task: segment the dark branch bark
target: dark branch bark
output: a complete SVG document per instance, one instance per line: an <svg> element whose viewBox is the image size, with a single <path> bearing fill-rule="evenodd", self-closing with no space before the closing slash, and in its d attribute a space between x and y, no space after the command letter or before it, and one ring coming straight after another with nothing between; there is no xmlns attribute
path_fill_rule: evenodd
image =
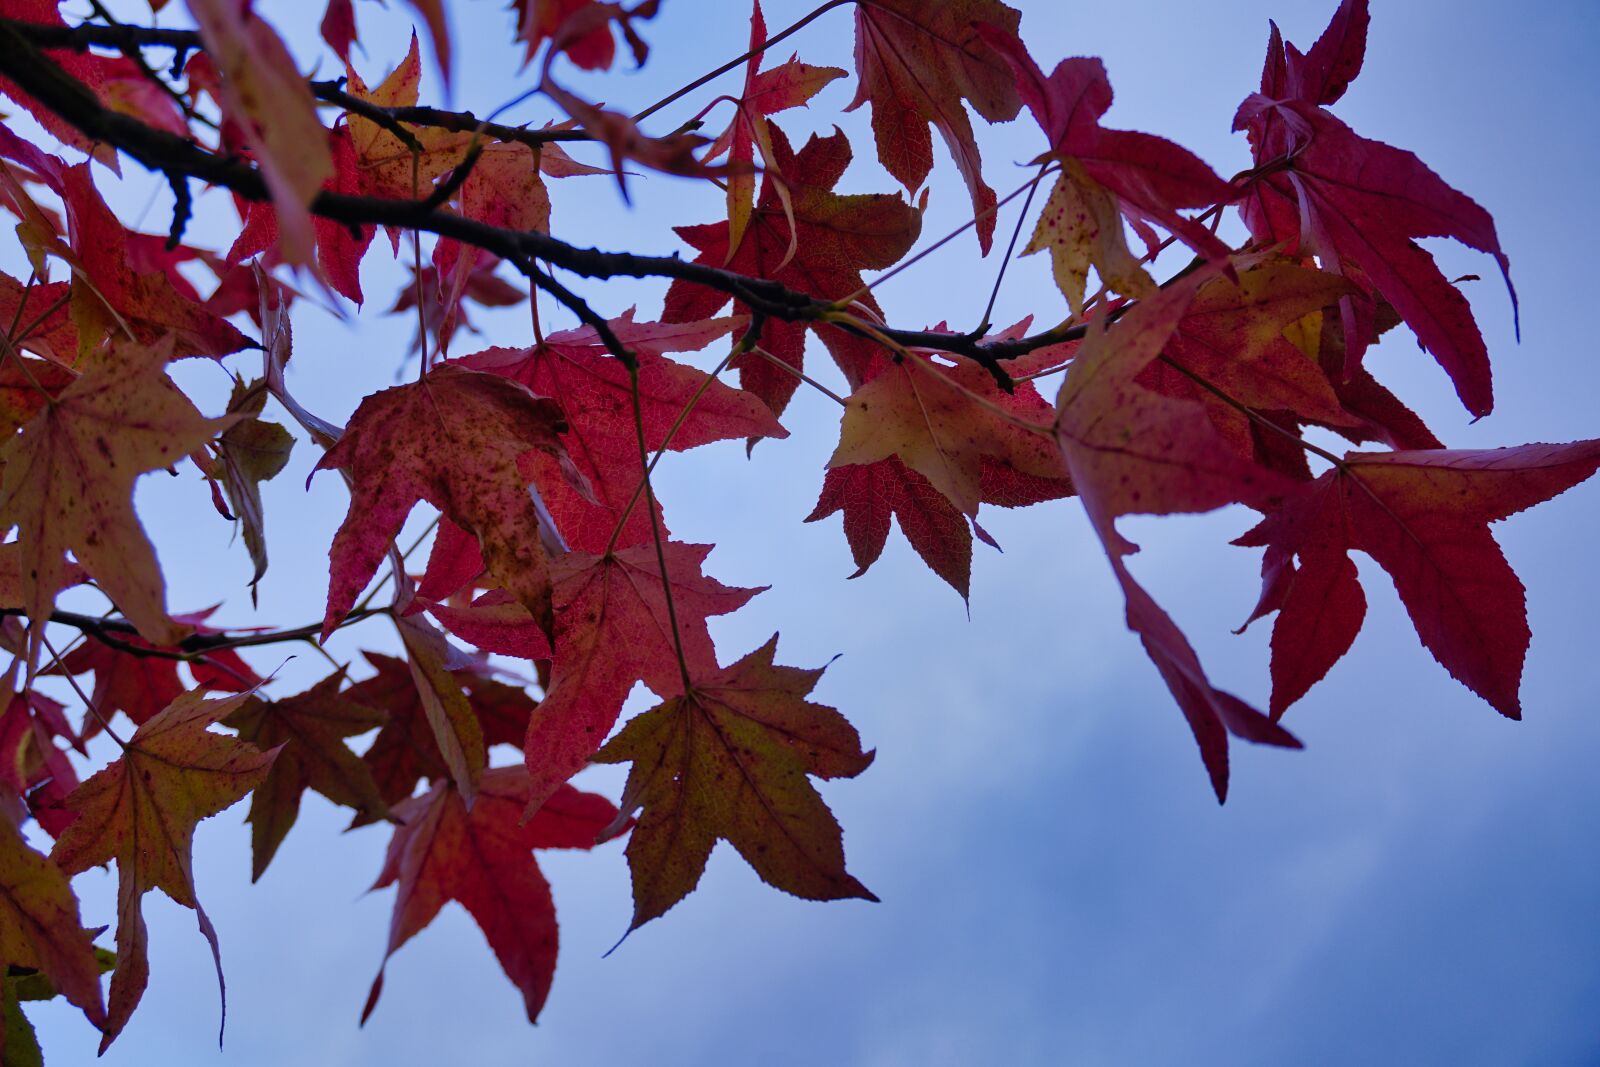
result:
<svg viewBox="0 0 1600 1067"><path fill-rule="evenodd" d="M570 292L532 264L537 260L585 278L657 277L703 285L733 297L753 313L779 320L819 323L838 315L834 303L774 282L671 256L653 256L578 247L539 231L512 231L467 219L420 200L396 200L323 191L310 205L312 213L351 225L382 225L415 229L454 239L512 261L538 285L598 330L604 323ZM0 73L91 139L121 150L151 170L169 177L190 177L228 189L248 201L271 199L259 170L243 159L218 156L183 138L104 107L88 89L39 52L29 38L38 27L22 31L14 21L0 19ZM985 367L1002 387L1012 387L1002 361L1085 335L1081 325L1011 340L983 342L971 336L882 327L877 332L904 347L925 349L965 356ZM857 333L846 323L831 322L837 328ZM114 37L118 28L95 27Z"/></svg>
<svg viewBox="0 0 1600 1067"><path fill-rule="evenodd" d="M183 51L201 50L203 46L198 31L122 25L103 25L86 23L75 26L37 24L13 19L0 20L39 47L84 52L95 46L122 52L150 47L165 47Z"/></svg>
<svg viewBox="0 0 1600 1067"><path fill-rule="evenodd" d="M104 644L131 655L182 661L189 661L208 653L315 639L321 634L321 622L289 629L231 635L227 633L191 634L171 648L155 648L131 643L128 638L138 637L137 628L123 619L98 617L56 609L47 621L71 627ZM351 612L342 623L341 627L375 615L389 614L389 609L366 609ZM0 617L26 617L26 612L17 608L0 608Z"/></svg>
<svg viewBox="0 0 1600 1067"><path fill-rule="evenodd" d="M308 82L316 99L336 105L380 124L405 140L412 137L400 124L404 123L463 133L480 133L497 141L521 143L535 149L552 142L588 142L595 139L582 129L539 130L479 120L470 112L456 112L423 106L382 107L361 99L343 90L341 80Z"/></svg>

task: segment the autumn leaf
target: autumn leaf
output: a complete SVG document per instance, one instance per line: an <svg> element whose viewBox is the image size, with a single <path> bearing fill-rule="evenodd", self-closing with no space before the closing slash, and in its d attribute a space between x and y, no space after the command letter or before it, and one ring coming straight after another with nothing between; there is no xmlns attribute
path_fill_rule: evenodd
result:
<svg viewBox="0 0 1600 1067"><path fill-rule="evenodd" d="M452 44L444 0L405 0L423 20L428 29L436 60L443 79L448 89L452 75Z"/></svg>
<svg viewBox="0 0 1600 1067"><path fill-rule="evenodd" d="M709 144L709 139L699 134L680 129L661 135L648 134L639 127L637 120L625 113L588 100L555 83L546 76L541 85L541 92L563 109L571 121L608 149L613 173L624 202L629 201L624 165L631 161L647 169L684 177L718 180L728 177L735 168L730 164L713 164L695 153Z"/></svg>
<svg viewBox="0 0 1600 1067"><path fill-rule="evenodd" d="M1272 260L1239 272L1236 280L1219 276L1198 289L1163 350L1166 357L1242 404L1256 409L1289 411L1306 420L1335 425L1351 424L1326 373L1286 337L1285 331L1310 314L1335 307L1353 288L1338 275L1306 269L1282 260Z"/></svg>
<svg viewBox="0 0 1600 1067"><path fill-rule="evenodd" d="M29 618L41 624L52 610L55 591L62 585L66 553L71 551L145 638L161 646L175 644L187 631L168 616L164 604L164 584L155 554L132 508L133 483L139 474L168 467L227 427L231 419L206 420L164 374L170 345L152 349L122 344L110 355L94 363L0 451L5 473L0 485L0 529L16 528L30 587L24 606Z"/></svg>
<svg viewBox="0 0 1600 1067"><path fill-rule="evenodd" d="M634 888L633 930L666 912L694 888L718 839L730 842L767 884L808 900L878 899L845 870L841 830L808 778L855 777L871 763L872 753L862 751L857 733L836 710L805 700L823 672L775 665L776 637L725 670L698 675L690 688L630 721L593 759L599 763L632 762L618 819L642 810L626 850Z"/></svg>
<svg viewBox="0 0 1600 1067"><path fill-rule="evenodd" d="M474 802L479 779L488 763L483 729L462 686L450 669L455 655L441 632L423 617L398 617L395 622L407 654L407 662L424 719L432 735L433 748L468 806Z"/></svg>
<svg viewBox="0 0 1600 1067"><path fill-rule="evenodd" d="M912 349L900 360L889 365L848 397L841 423L840 442L828 462L828 467L869 464L893 457L921 475L962 513L975 517L982 497L984 459L995 460L1026 476L1064 481L1067 472L1049 437L1050 408L1030 383L1020 383L1012 394L1001 390L987 371L972 361L960 359L953 365L937 361L932 353Z"/></svg>
<svg viewBox="0 0 1600 1067"><path fill-rule="evenodd" d="M1273 40L1263 78L1263 92L1277 98L1289 97L1314 105L1328 106L1340 99L1363 65L1370 19L1367 0L1342 0L1325 31L1309 51L1303 55L1293 44L1283 44L1274 24Z"/></svg>
<svg viewBox="0 0 1600 1067"><path fill-rule="evenodd" d="M484 652L531 660L548 660L550 653L549 639L534 623L526 611L508 594L500 590L490 590L466 603L443 603L424 599L419 595L417 601L447 632Z"/></svg>
<svg viewBox="0 0 1600 1067"><path fill-rule="evenodd" d="M385 713L352 701L341 690L347 678L342 670L301 694L269 701L252 695L222 722L237 731L241 740L278 753L263 781L254 790L247 820L252 826L252 881L258 881L298 816L301 795L311 788L335 804L351 808L368 817L383 817L389 813L368 765L347 746L346 739L376 729L388 721Z"/></svg>
<svg viewBox="0 0 1600 1067"><path fill-rule="evenodd" d="M263 577L267 568L264 513L260 489L261 483L272 479L286 467L295 439L282 425L259 419L268 391L264 380L247 385L242 379L236 379L228 410L241 419L226 430L216 442L218 456L211 473L223 486L232 510L232 517L239 521L244 541L254 566L251 582L252 589Z"/></svg>
<svg viewBox="0 0 1600 1067"><path fill-rule="evenodd" d="M318 265L332 289L358 305L364 302L359 273L359 266L373 238L374 230L369 226L352 227L318 215L311 222ZM243 227L226 253L226 263L233 265L277 247L279 240L277 208L270 202L238 202ZM324 181L322 190L343 194L357 194L363 191L358 162L348 129L327 131L328 148L333 168L331 176Z"/></svg>
<svg viewBox="0 0 1600 1067"><path fill-rule="evenodd" d="M1247 130L1258 171L1243 191L1242 216L1255 237L1264 242L1285 242L1387 299L1447 373L1464 405L1476 416L1488 414L1494 403L1488 354L1468 302L1414 239L1448 236L1495 257L1516 306L1507 260L1488 212L1445 182L1411 153L1361 136L1319 104L1335 101L1360 67L1365 40L1366 4L1361 0L1342 5L1325 35L1304 59L1295 52L1294 75L1283 73L1283 43L1274 35L1261 92L1247 98L1236 113L1234 129ZM1367 339L1353 334L1347 373L1355 369Z"/></svg>
<svg viewBox="0 0 1600 1067"><path fill-rule="evenodd" d="M62 740L81 756L87 756L83 738L67 721L62 705L41 693L27 690L12 695L4 711L0 711L0 795L8 786L12 797L21 797L42 829L54 837L64 826L59 804L80 782L67 752L55 742Z"/></svg>
<svg viewBox="0 0 1600 1067"><path fill-rule="evenodd" d="M87 164L61 169L52 184L66 206L75 273L72 289L71 315L79 346L73 362L81 362L109 336L118 345L130 337L141 344L157 345L170 334L173 346L170 358L193 356L220 357L247 348L252 342L224 319L183 293L163 271L137 269L132 234L122 227L94 185Z"/></svg>
<svg viewBox="0 0 1600 1067"><path fill-rule="evenodd" d="M70 321L65 302L70 296L70 284L65 282L25 284L0 271L0 328L11 345L33 352L62 366L54 369L47 368L42 376L35 368L35 379L48 388L58 388L71 379L66 369L76 363L78 354L77 334ZM1 366L5 403L4 411L9 422L14 419L18 404L39 403L38 391L18 370L13 359ZM16 323L15 332L21 336L12 336L12 323ZM28 420L16 419L18 424Z"/></svg>
<svg viewBox="0 0 1600 1067"><path fill-rule="evenodd" d="M458 901L473 916L508 977L522 993L529 1022L535 1022L549 992L556 965L559 932L549 886L532 853L534 849L590 849L602 829L616 817L616 807L601 797L565 786L528 819L523 816L528 797L526 772L520 766L492 769L483 775L479 796L469 810L455 789L446 783L395 808L403 824L395 832L374 890L398 885L385 960L430 923L449 900ZM385 969L381 966L362 1013L362 1023L372 1014L382 990Z"/></svg>
<svg viewBox="0 0 1600 1067"><path fill-rule="evenodd" d="M679 647L690 672L715 671L717 661L705 620L740 608L762 589L728 587L703 575L701 568L712 547L668 542L661 547L672 588L672 610L668 605L655 545L633 546L602 557L574 551L557 561L557 614L551 682L527 729L525 752L535 805L583 767L609 734L634 683L640 681L661 696L682 690Z"/></svg>
<svg viewBox="0 0 1600 1067"><path fill-rule="evenodd" d="M1112 90L1102 62L1095 58L1065 58L1047 78L1014 34L990 26L980 28L980 35L1014 70L1018 92L1049 139L1053 156L1066 162L1060 183L1071 183L1081 204L1073 204L1058 183L1057 208L1088 209L1100 233L1085 256L1102 268L1102 278L1115 286L1117 279L1146 295L1149 287L1136 283L1137 271L1115 244L1120 226L1105 210L1102 198L1109 193L1118 209L1132 220L1156 222L1210 260L1227 257L1228 247L1197 222L1180 214L1179 209L1210 207L1231 200L1230 188L1199 158L1172 142L1150 134L1104 128L1099 121L1112 104ZM1062 286L1076 311L1081 305L1081 284L1074 291ZM1074 266L1066 273L1076 281L1078 270ZM1058 258L1058 280L1063 271Z"/></svg>
<svg viewBox="0 0 1600 1067"><path fill-rule="evenodd" d="M342 468L352 480L351 510L335 536L330 556L330 587L323 639L338 626L378 567L415 504L425 500L478 538L488 569L498 585L514 593L541 624L547 623L551 612L549 566L539 537L539 512L516 461L530 449L559 454L558 434L567 428L557 405L509 379L448 362L434 368L413 384L391 388L367 397L354 413L343 436L314 469Z"/></svg>
<svg viewBox="0 0 1600 1067"><path fill-rule="evenodd" d="M512 9L517 15L517 38L526 43L526 59L531 62L543 45L549 40L553 51L559 51L580 68L591 71L609 69L614 62L616 49L612 26L613 21L628 43L637 65L643 63L648 50L633 24L634 19L646 20L655 16L660 0L638 0L631 9L622 4L597 0L512 0Z"/></svg>
<svg viewBox="0 0 1600 1067"><path fill-rule="evenodd" d="M548 335L543 343L526 349L495 348L463 358L461 365L506 377L559 404L567 424L559 439L590 490L587 495L574 490L551 461L530 457L544 497L568 545L585 552L604 553L621 522L616 544L623 547L647 542L652 534L644 499L634 500L642 479L639 441L633 422L633 388L628 369L608 352L591 326ZM668 359L663 353L700 350L740 325L742 319L726 318L679 324L636 322L631 311L609 322L614 333L635 354L646 449L652 453L663 447L679 452L721 440L788 435L758 398L725 385L697 369Z"/></svg>
<svg viewBox="0 0 1600 1067"><path fill-rule="evenodd" d="M95 1027L105 1026L106 1016L99 975L100 971L91 941L80 920L78 903L60 866L29 847L9 817L0 817L0 977L11 967L34 968L46 975L68 1000L82 1010Z"/></svg>
<svg viewBox="0 0 1600 1067"><path fill-rule="evenodd" d="M983 181L980 156L963 100L990 124L1015 119L1021 102L1009 69L990 41L978 33L977 24L986 24L1015 38L1021 13L998 0L863 0L856 5L856 66L859 82L857 95L846 111L869 102L880 162L911 193L922 185L933 165L929 123L938 129L971 194L981 247L988 254L995 224L996 193Z"/></svg>
<svg viewBox="0 0 1600 1067"><path fill-rule="evenodd" d="M76 818L58 838L50 858L69 876L115 860L118 868L117 968L112 977L102 1053L122 1029L141 998L148 981L147 934L140 904L145 893L158 888L178 904L196 911L201 931L211 946L226 1007L217 934L196 897L192 871L193 832L198 822L227 808L261 784L276 754L207 730L213 722L237 709L244 696L212 701L188 692L138 729L125 745L122 756L83 783L63 804Z"/></svg>
<svg viewBox="0 0 1600 1067"><path fill-rule="evenodd" d="M10 440L23 425L30 422L77 377L73 372L50 361L33 359L18 354L0 364L0 440Z"/></svg>
<svg viewBox="0 0 1600 1067"><path fill-rule="evenodd" d="M350 113L348 122L361 191L367 195L408 200L426 196L435 180L460 162L471 139L471 134L406 124L405 128L420 150L414 151L391 130L357 113ZM380 107L409 107L418 104L421 66L416 37L413 33L409 50L400 64L375 88L370 89L353 68L347 68L348 90L352 96ZM398 235L391 231L391 238L398 248Z"/></svg>
<svg viewBox="0 0 1600 1067"><path fill-rule="evenodd" d="M824 300L844 300L862 290L861 270L888 268L906 254L920 232L920 213L896 194L840 194L832 192L852 158L849 142L841 131L826 138L814 136L795 154L780 128L770 125L776 167L783 175L792 205L793 229L773 178L767 178L745 237L731 257L729 222L675 228L679 235L700 253L694 262L721 267L752 277L771 279ZM748 353L735 360L742 386L760 398L777 415L781 415L798 386L807 329L804 323L768 321L759 336L762 347L792 370L778 369L762 357ZM668 323L688 323L712 318L730 301L726 292L676 280L667 292L662 318ZM817 331L853 385L863 380L862 368L876 358L875 344L831 327ZM880 309L870 293L860 298L863 306L877 313ZM795 228L799 234L796 254L788 255Z"/></svg>
<svg viewBox="0 0 1600 1067"><path fill-rule="evenodd" d="M767 28L759 0L754 0L751 18L750 55L746 65L746 79L742 95L734 101L735 113L727 129L714 141L706 156L714 159L726 152L735 167L727 180L727 199L729 218L729 256L739 247L752 212L755 188L754 163L758 151L766 171L778 178L773 187L781 199L787 199L787 190L772 149L767 116L805 104L831 81L846 76L841 68L814 66L800 62L797 56L763 73L760 68L767 41ZM790 255L798 250L798 231L792 233Z"/></svg>
<svg viewBox="0 0 1600 1067"><path fill-rule="evenodd" d="M343 693L344 700L382 712L387 718L362 758L371 772L384 802L392 807L412 796L418 781L443 779L450 776L409 661L366 651L365 658L378 672L372 677L356 683ZM535 702L524 690L467 670L448 671L453 684L464 694L484 746L505 744L521 747ZM360 825L372 821L371 817L358 813L352 825ZM527 628L537 631L520 606Z"/></svg>
<svg viewBox="0 0 1600 1067"><path fill-rule="evenodd" d="M454 200L459 214L492 226L518 231L548 231L550 227L550 199L541 175L539 155L523 143L481 145L475 158L463 162L462 167L471 167ZM448 343L455 330L461 300L481 266L494 262L493 257L450 239L440 239L435 246L432 259L440 280L449 279L441 316L431 320L438 335L440 352L448 352Z"/></svg>
<svg viewBox="0 0 1600 1067"><path fill-rule="evenodd" d="M972 535L968 519L929 480L905 465L897 455L876 462L836 466L828 468L818 502L805 521L816 521L838 512L843 512L843 528L858 570L850 577L859 577L881 556L893 520L897 520L901 531L927 565L966 599L970 592Z"/></svg>
<svg viewBox="0 0 1600 1067"><path fill-rule="evenodd" d="M1317 363L1333 388L1346 415L1356 423L1330 427L1354 443L1378 442L1396 450L1444 448L1443 444L1421 418L1363 367L1348 370L1345 317L1342 313L1316 311L1285 330L1283 335ZM1388 304L1380 304L1368 328L1376 336L1399 324L1399 317Z"/></svg>
<svg viewBox="0 0 1600 1067"><path fill-rule="evenodd" d="M461 271L468 261L459 262L452 278L445 278L431 263L419 271L412 267L410 279L402 284L389 314L406 314L417 325L411 352L420 355L435 348L441 353L447 352L455 333L462 328L473 334L480 333L468 316L467 301L489 308L513 306L529 299L527 290L517 288L494 273L498 261L483 255L463 278ZM420 299L422 311L416 311Z"/></svg>
<svg viewBox="0 0 1600 1067"><path fill-rule="evenodd" d="M1155 394L1134 381L1158 357L1210 272L1199 271L1138 305L1112 325L1096 316L1067 374L1057 401L1056 434L1073 482L1127 599L1127 624L1139 637L1188 720L1219 801L1226 798L1228 779L1228 734L1273 745L1299 747L1299 742L1257 710L1211 684L1190 644L1171 619L1134 579L1124 560L1138 549L1117 532L1114 520L1126 514L1202 513L1235 501L1265 506L1283 497L1292 483L1239 458L1215 430L1199 403Z"/></svg>
<svg viewBox="0 0 1600 1067"><path fill-rule="evenodd" d="M328 0L319 27L319 34L344 63L349 64L351 46L356 42L358 34L354 15L353 0Z"/></svg>
<svg viewBox="0 0 1600 1067"><path fill-rule="evenodd" d="M1087 277L1092 267L1109 290L1130 297L1146 297L1156 286L1144 268L1143 261L1129 250L1119 203L1113 195L1086 173L1081 162L1071 159L1063 161L1062 171L1053 186L1023 256L1045 251L1050 253L1054 278L1075 316L1084 314Z"/></svg>
<svg viewBox="0 0 1600 1067"><path fill-rule="evenodd" d="M1523 586L1505 560L1487 525L1562 493L1600 470L1600 440L1564 445L1535 444L1494 450L1351 453L1235 543L1264 548L1279 574L1257 615L1278 610L1272 638L1273 715L1280 716L1346 653L1362 624L1366 602L1349 552L1364 551L1389 573L1423 644L1448 672L1510 719L1522 717L1518 689L1530 639Z"/></svg>
<svg viewBox="0 0 1600 1067"><path fill-rule="evenodd" d="M205 45L205 51L221 75L220 90L223 111L241 129L256 158L277 212L281 252L289 264L304 264L312 261L314 242L309 205L333 173L333 162L326 148L326 134L316 114L314 98L283 41L269 24L236 0L186 0Z"/></svg>

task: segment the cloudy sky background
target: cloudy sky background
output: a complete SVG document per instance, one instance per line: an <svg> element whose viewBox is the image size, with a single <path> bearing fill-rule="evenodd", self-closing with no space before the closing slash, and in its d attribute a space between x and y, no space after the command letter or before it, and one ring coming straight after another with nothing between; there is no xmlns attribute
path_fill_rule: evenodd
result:
<svg viewBox="0 0 1600 1067"><path fill-rule="evenodd" d="M393 891L367 894L388 835L380 827L342 836L344 817L313 796L262 883L251 886L243 804L202 826L195 845L198 890L221 934L230 1005L226 1051L215 1050L216 988L208 951L189 912L151 894L152 987L107 1064L443 1063L1248 1064L1316 1063L1585 1064L1600 1058L1600 888L1594 597L1600 575L1592 544L1600 487L1586 486L1496 529L1528 589L1534 640L1523 689L1526 722L1511 724L1451 680L1420 647L1383 573L1368 567L1370 616L1352 654L1286 720L1309 746L1302 754L1237 747L1231 801L1215 805L1183 719L1122 621L1120 597L1080 509L1069 501L984 518L1006 553L978 549L970 613L896 535L880 564L856 582L837 519L804 526L837 434L837 407L803 391L784 420L794 436L745 456L734 442L667 460L659 480L678 537L718 545L707 566L723 582L774 587L713 631L727 661L781 630L780 661L829 668L816 697L844 710L879 756L860 779L823 786L845 829L851 868L884 903L806 904L765 888L731 850L719 848L697 893L602 960L631 914L622 846L545 858L562 921L562 962L541 1024L533 1029L470 918L452 905L389 966L384 999L364 1031L355 1022L385 942ZM1367 68L1336 111L1359 132L1409 149L1495 214L1522 297L1522 344L1497 281L1469 286L1498 371L1496 414L1472 426L1437 367L1399 330L1370 357L1378 373L1460 447L1571 440L1600 433L1592 290L1600 13L1585 0L1525 5L1515 16L1489 0L1376 0ZM1023 38L1046 69L1064 55L1102 55L1118 97L1107 123L1172 136L1228 175L1249 163L1244 139L1227 132L1234 106L1256 86L1269 17L1302 46L1321 32L1333 0L1128 0L1115 6L1023 1ZM273 565L252 614L247 559L193 477L144 479L138 501L167 567L170 604L187 611L228 595L218 620L291 625L321 617L327 544L347 505L342 482L325 474L304 489L314 451L304 444L266 494ZM1131 521L1137 572L1186 628L1218 684L1265 704L1267 628L1230 635L1255 601L1257 553L1225 547L1249 516L1231 510L1197 518ZM401 282L379 241L365 264L368 312L353 324L304 313L290 386L319 413L342 422L362 396L397 379L413 320L378 316ZM666 226L717 218L721 195L656 176L634 184L630 210L605 178L553 182L556 233L579 243L665 253L681 248ZM739 4L667 0L645 72L577 83L624 110L642 106L745 48L748 12ZM995 267L966 236L879 292L895 323L976 322ZM454 4L458 104L482 113L525 88L500 3ZM861 113L840 117L854 78L833 83L810 111L780 119L792 137L839 122L858 146L849 189L890 192ZM1044 141L1028 119L979 132L990 182L1004 194ZM1012 268L996 321L1065 311L1038 257ZM33 1011L52 1063L90 1062L96 1038L77 1013L49 1004ZM405 15L359 4L372 82L404 51ZM789 42L810 62L850 66L850 12L836 10ZM925 233L936 238L968 217L968 198L940 147ZM660 285L584 286L605 313L659 311ZM316 48L312 3L260 4L305 57ZM115 875L92 871L77 880L90 924L111 921ZM530 344L525 309L483 320L486 343ZM185 385L218 411L228 382L214 366L182 367ZM395 646L380 621L341 634L334 654ZM1446 274L1494 273L1488 257L1436 242ZM325 664L304 652L281 669L284 693L316 680ZM156 184L132 165L116 201L137 214ZM225 246L226 200L213 194L202 223ZM771 0L766 15L776 31L809 7ZM581 781L616 798L621 776L607 768ZM662 131L692 115L706 94L660 115ZM169 204L160 192L143 227L163 230Z"/></svg>

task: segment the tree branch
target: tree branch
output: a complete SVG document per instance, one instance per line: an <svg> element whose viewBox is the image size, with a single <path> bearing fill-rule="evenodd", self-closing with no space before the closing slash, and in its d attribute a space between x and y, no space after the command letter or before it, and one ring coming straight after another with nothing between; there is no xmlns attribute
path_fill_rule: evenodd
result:
<svg viewBox="0 0 1600 1067"><path fill-rule="evenodd" d="M754 312L781 321L821 323L837 315L835 303L771 281L679 258L581 248L539 231L516 231L484 224L429 205L428 200L399 200L322 191L310 204L312 213L350 225L381 225L416 229L469 244L520 265L536 259L585 278L663 278L699 284L731 296ZM210 153L189 140L104 107L88 89L39 52L14 22L0 19L0 73L89 138L121 150L154 172L194 178L226 188L248 201L269 201L270 195L258 169L245 160ZM961 355L981 364L1004 389L1012 386L1002 361L1085 335L1083 325L1045 331L1025 338L984 342L968 336L882 327L876 331L901 345ZM535 283L571 309L576 298L541 270L523 269ZM831 323L837 328L860 333L847 324Z"/></svg>
<svg viewBox="0 0 1600 1067"><path fill-rule="evenodd" d="M405 106L387 107L373 104L343 90L343 79L309 82L313 95L318 99L370 119L404 139L413 137L400 123L464 133L479 133L499 141L520 143L535 149L552 142L587 142L595 140L587 131L579 129L561 129L539 130L481 120L470 112L455 112L424 106Z"/></svg>
<svg viewBox="0 0 1600 1067"><path fill-rule="evenodd" d="M127 654L144 657L188 661L213 652L299 641L317 637L323 628L320 622L290 629L232 635L225 633L191 634L176 645L166 648L136 644L127 639L137 636L138 631L131 623L120 619L109 619L56 609L47 621L69 626L100 642ZM389 608L351 611L340 627L376 615L389 614ZM0 608L0 617L26 617L25 610L18 608Z"/></svg>

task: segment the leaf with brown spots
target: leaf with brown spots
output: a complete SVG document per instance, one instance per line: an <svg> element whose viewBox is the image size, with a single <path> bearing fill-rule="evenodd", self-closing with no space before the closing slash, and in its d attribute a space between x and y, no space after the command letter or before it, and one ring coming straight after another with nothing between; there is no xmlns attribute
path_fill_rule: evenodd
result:
<svg viewBox="0 0 1600 1067"><path fill-rule="evenodd" d="M1175 143L1150 134L1103 127L1099 121L1112 104L1112 91L1102 60L1080 57L1064 59L1047 78L1015 34L985 25L977 33L1014 71L1017 91L1050 141L1050 154L1066 163L1061 181L1072 184L1095 220L1102 257L1096 261L1106 281L1136 279L1138 270L1104 242L1117 239L1110 231L1121 227L1116 211L1136 222L1149 221L1160 225L1211 260L1225 259L1230 249L1200 223L1179 213L1179 209L1210 207L1230 200L1229 187L1202 160Z"/></svg>
<svg viewBox="0 0 1600 1067"><path fill-rule="evenodd" d="M353 113L348 118L361 191L366 194L405 200L427 195L435 179L455 166L463 157L472 135L429 127L404 126L421 147L417 153L392 132L369 119ZM421 66L416 37L413 33L408 53L399 65L377 86L371 90L353 68L347 68L349 93L379 107L409 107L418 104Z"/></svg>
<svg viewBox="0 0 1600 1067"><path fill-rule="evenodd" d="M382 391L363 400L339 442L318 462L316 470L341 468L352 481L351 510L334 538L330 556L330 584L323 638L337 627L377 569L416 503L426 501L477 538L493 583L513 593L540 624L548 626L551 610L549 565L541 541L539 508L519 467L518 458L532 450L561 455L558 435L567 429L558 406L509 379L448 362L432 369L419 382Z"/></svg>
<svg viewBox="0 0 1600 1067"><path fill-rule="evenodd" d="M27 595L23 606L29 618L40 624L49 615L66 571L66 553L71 552L145 638L159 644L174 645L188 630L168 617L164 603L164 583L153 549L132 508L133 483L140 474L170 466L226 428L231 419L205 419L167 377L164 367L172 348L169 344L150 349L125 344L94 363L0 451L5 468L0 487L0 529L17 528Z"/></svg>
<svg viewBox="0 0 1600 1067"><path fill-rule="evenodd" d="M112 978L102 1053L122 1029L141 998L148 981L147 934L142 913L142 897L152 889L159 889L180 905L195 910L201 931L211 946L226 1012L220 953L216 932L196 896L192 870L193 833L197 824L243 798L265 778L275 755L206 728L241 705L243 695L212 702L196 692L184 694L133 734L119 758L93 776L65 799L64 807L76 817L58 838L51 857L69 876L115 860L118 870L117 966Z"/></svg>
<svg viewBox="0 0 1600 1067"><path fill-rule="evenodd" d="M855 777L871 763L874 754L862 751L856 730L834 709L805 700L823 672L773 665L777 636L727 669L696 675L690 688L630 721L593 759L599 763L633 762L621 802L621 818L643 810L627 848L635 901L631 930L664 913L695 888L716 841L728 840L766 883L805 899L878 899L846 871L840 827L808 778Z"/></svg>
<svg viewBox="0 0 1600 1067"><path fill-rule="evenodd" d="M873 463L842 465L828 469L817 505L804 521L813 522L842 511L844 532L858 570L849 577L860 577L882 555L893 519L898 521L902 533L930 568L966 598L969 592L973 535L967 518L921 474L909 469L896 455Z"/></svg>

